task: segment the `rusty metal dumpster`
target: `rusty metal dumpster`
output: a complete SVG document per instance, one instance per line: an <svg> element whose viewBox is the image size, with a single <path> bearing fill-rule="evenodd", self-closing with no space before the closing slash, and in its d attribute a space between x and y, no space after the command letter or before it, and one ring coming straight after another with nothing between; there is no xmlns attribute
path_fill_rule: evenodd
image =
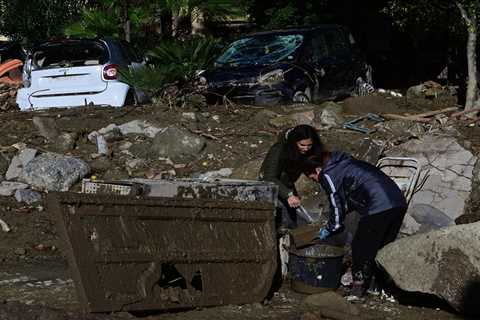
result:
<svg viewBox="0 0 480 320"><path fill-rule="evenodd" d="M57 225L64 242L69 264L80 301L87 311L95 312L172 309L230 304L240 304L262 301L269 291L276 268L276 247L274 217L274 203L265 201L243 201L223 199L211 199L201 196L196 199L155 197L146 198L99 194L55 193L49 195L49 207L56 216Z"/></svg>

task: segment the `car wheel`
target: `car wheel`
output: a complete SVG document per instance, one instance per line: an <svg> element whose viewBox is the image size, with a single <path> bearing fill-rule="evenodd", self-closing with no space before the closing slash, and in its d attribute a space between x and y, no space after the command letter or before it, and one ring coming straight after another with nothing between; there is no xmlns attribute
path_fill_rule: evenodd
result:
<svg viewBox="0 0 480 320"><path fill-rule="evenodd" d="M309 103L311 100L311 91L309 87L308 87L303 91L296 91L292 98L292 101L296 103Z"/></svg>
<svg viewBox="0 0 480 320"><path fill-rule="evenodd" d="M125 101L124 105L128 105L129 106L134 105L132 106L137 106L138 104L137 98L135 93L134 90L129 90L125 99Z"/></svg>

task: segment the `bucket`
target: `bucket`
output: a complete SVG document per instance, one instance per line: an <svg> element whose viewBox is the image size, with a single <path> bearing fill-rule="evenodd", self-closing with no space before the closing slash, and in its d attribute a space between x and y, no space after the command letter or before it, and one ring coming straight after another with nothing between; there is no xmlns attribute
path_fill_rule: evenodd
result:
<svg viewBox="0 0 480 320"><path fill-rule="evenodd" d="M338 288L342 274L343 268L343 258L345 251L342 247L320 244L316 244L311 246L295 250L290 250L289 257L289 270L291 281L292 289L298 292L305 293L316 293Z"/></svg>

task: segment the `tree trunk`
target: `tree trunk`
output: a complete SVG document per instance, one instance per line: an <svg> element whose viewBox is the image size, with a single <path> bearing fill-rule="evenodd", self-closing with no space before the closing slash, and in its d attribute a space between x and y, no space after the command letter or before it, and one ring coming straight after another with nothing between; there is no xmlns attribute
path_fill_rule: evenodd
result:
<svg viewBox="0 0 480 320"><path fill-rule="evenodd" d="M468 36L467 45L467 54L468 76L467 90L466 94L465 111L473 108L478 97L477 86L477 77L476 54L477 30L476 8L471 12L467 12L463 6L457 0L456 4L459 9L467 27Z"/></svg>
<svg viewBox="0 0 480 320"><path fill-rule="evenodd" d="M129 11L129 2L130 1L126 0L123 3L122 14L124 37L125 41L130 42L131 40L131 23L130 23L128 11Z"/></svg>
<svg viewBox="0 0 480 320"><path fill-rule="evenodd" d="M473 108L475 103L477 99L477 81L476 50L476 46L477 38L476 27L474 32L470 28L468 32L467 49L467 55L468 75L468 79L466 99L465 108L467 110Z"/></svg>

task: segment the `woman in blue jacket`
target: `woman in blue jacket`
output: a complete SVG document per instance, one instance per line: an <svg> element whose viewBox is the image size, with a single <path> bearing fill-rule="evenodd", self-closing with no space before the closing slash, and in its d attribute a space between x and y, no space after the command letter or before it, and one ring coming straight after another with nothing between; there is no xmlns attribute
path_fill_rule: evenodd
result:
<svg viewBox="0 0 480 320"><path fill-rule="evenodd" d="M330 206L330 212L327 225L319 230L319 238L323 240L334 234L343 230L345 215L349 212L355 210L360 214L358 226L352 242L352 274L353 278L352 295L359 297L363 296L368 288L373 275L379 273L375 263L376 254L382 247L396 239L406 212L407 204L404 195L395 182L378 168L366 162L354 158L350 155L342 152L332 152L324 151L319 155L311 156L303 162L304 173L311 179L319 183L328 195Z"/></svg>

